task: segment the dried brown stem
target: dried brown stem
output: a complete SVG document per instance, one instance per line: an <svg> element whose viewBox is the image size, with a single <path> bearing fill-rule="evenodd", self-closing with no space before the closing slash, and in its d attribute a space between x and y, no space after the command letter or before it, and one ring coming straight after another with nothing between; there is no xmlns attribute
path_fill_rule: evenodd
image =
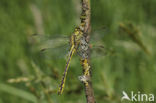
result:
<svg viewBox="0 0 156 103"><path fill-rule="evenodd" d="M91 76L91 69L89 57L88 58L82 59L81 59L83 70L83 76L79 77L83 80L81 80L84 84L85 88L85 92L87 101L87 103L95 103L94 92L92 87ZM83 30L84 34L83 32L85 38L88 43L89 43L89 39L91 30L90 19L91 21L91 13L90 0L82 0L82 6L81 21L81 25L85 26L84 27L84 32ZM88 52L89 50L89 45L88 47ZM88 53L83 53L86 54Z"/></svg>

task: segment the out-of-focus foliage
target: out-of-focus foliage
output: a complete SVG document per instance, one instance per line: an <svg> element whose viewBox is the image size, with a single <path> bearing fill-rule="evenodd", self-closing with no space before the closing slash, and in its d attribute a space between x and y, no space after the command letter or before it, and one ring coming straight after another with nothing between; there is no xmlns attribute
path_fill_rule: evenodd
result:
<svg viewBox="0 0 156 103"><path fill-rule="evenodd" d="M79 24L79 16L81 9L79 0L7 0L0 0L0 103L31 103L35 102L40 103L85 103L85 96L83 86L80 82L77 77L82 74L82 69L79 60L76 56L73 58L67 78L67 81L64 93L61 97L56 94L65 65L66 61L64 58L54 59L50 56L47 58L39 52L36 52L34 45L36 41L31 39L32 35L36 33L40 33L44 35L49 34L50 36L55 35L61 36L63 34L70 36L75 26ZM99 56L94 56L91 58L92 70L92 77L96 100L99 103L119 103L122 96L122 92L123 90L129 93L132 91L146 93L152 93L156 95L156 84L155 80L156 76L156 50L155 46L156 42L156 0L91 0L92 30L99 30L96 28L105 27L104 32L95 32L91 37L95 37L94 42L100 42L108 48L113 50L113 53L109 53L103 57ZM137 31L137 40L140 40L149 51L149 55L145 53L143 49L126 33L119 28L120 24L126 24L128 23L133 24Z"/></svg>

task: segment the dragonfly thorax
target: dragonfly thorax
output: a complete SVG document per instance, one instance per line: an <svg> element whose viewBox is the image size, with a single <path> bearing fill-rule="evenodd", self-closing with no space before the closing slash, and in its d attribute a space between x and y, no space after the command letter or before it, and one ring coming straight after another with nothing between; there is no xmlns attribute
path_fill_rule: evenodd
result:
<svg viewBox="0 0 156 103"><path fill-rule="evenodd" d="M75 42L79 42L83 35L83 33L79 27L77 30L76 28L73 36L74 36L74 38Z"/></svg>
<svg viewBox="0 0 156 103"><path fill-rule="evenodd" d="M81 29L78 27L77 27L74 32L72 36L71 35L70 44L76 48L77 48L80 43L81 38L83 37L83 33Z"/></svg>

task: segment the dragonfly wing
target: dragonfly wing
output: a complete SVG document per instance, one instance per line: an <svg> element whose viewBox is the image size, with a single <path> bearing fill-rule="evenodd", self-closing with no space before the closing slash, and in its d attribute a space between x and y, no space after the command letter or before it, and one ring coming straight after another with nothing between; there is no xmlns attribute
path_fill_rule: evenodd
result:
<svg viewBox="0 0 156 103"><path fill-rule="evenodd" d="M48 48L55 48L59 46L61 46L69 42L69 38L66 36L56 36L58 37L54 36L49 36L39 35L36 35L32 36L32 37L35 42L35 44L37 44L39 48L40 50L41 48L41 50L45 48L45 49Z"/></svg>
<svg viewBox="0 0 156 103"><path fill-rule="evenodd" d="M37 52L39 52L46 57L50 58L53 57L51 58L55 58L62 57L60 58L64 57L65 54L69 52L67 52L69 49L69 38L64 36L57 37L53 37L40 35L35 35L34 34L33 39L35 42L33 47L34 47Z"/></svg>
<svg viewBox="0 0 156 103"><path fill-rule="evenodd" d="M112 55L116 52L115 51L112 47L108 47L103 44L94 45L96 44L92 45L91 46L91 56L92 58L96 57L100 58L108 55Z"/></svg>
<svg viewBox="0 0 156 103"><path fill-rule="evenodd" d="M102 41L102 40L105 36L105 35L109 34L109 29L108 29L104 27L105 28L100 28L102 29L98 28L94 30L92 30L90 40L90 42L101 41Z"/></svg>
<svg viewBox="0 0 156 103"><path fill-rule="evenodd" d="M40 53L46 57L46 59L51 59L51 58L53 59L57 59L66 58L68 54L69 50L69 44L64 44L64 45L53 48L46 48L45 50L45 48L40 51Z"/></svg>

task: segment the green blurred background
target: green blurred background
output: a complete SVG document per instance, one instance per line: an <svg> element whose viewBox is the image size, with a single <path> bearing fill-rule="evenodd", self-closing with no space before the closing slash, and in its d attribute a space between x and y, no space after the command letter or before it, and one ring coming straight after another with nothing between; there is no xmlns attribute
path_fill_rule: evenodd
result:
<svg viewBox="0 0 156 103"><path fill-rule="evenodd" d="M83 88L83 84L78 80L78 76L82 75L82 70L78 55L73 57L67 78L64 94L60 96L56 94L66 62L66 59L54 59L47 53L49 57L48 59L43 55L35 50L35 40L31 40L32 34L36 33L46 35L46 34L59 36L64 35L70 36L75 26L79 24L79 18L81 10L80 0L0 0L0 103L85 103L86 100ZM122 91L126 91L129 95L132 90L136 93L139 91L142 93L151 93L156 95L156 50L155 46L156 42L156 0L91 0L91 19L92 30L97 31L91 37L101 38L99 39L93 39L95 43L100 41L108 49L107 54L101 53L105 56L96 56L91 58L92 72L92 79L95 96L97 103L121 103L120 99L122 96ZM127 22L134 25L138 29L139 33L138 39L143 43L145 47L149 50L150 54L145 53L143 49L126 34L119 29L119 24ZM98 29L104 26L104 30L100 30ZM112 54L109 49L113 50ZM25 82L23 79L24 76ZM7 81L10 80L10 83Z"/></svg>

